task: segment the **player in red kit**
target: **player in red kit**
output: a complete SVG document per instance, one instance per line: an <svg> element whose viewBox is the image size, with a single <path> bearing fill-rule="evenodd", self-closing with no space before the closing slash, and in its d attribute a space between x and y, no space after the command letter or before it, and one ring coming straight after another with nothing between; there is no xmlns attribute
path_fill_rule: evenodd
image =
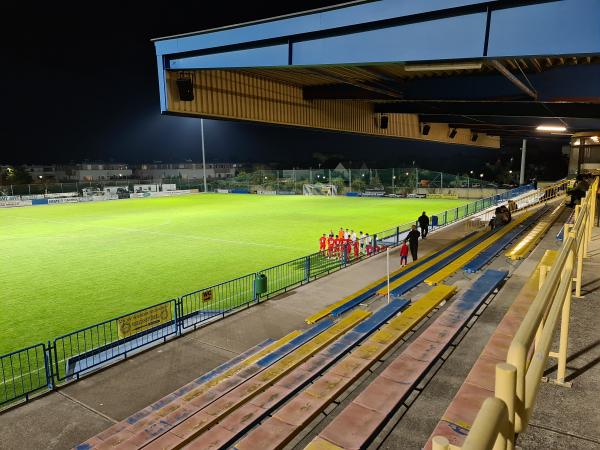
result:
<svg viewBox="0 0 600 450"><path fill-rule="evenodd" d="M327 253L328 257L332 257L334 251L335 241L333 234L330 234L327 240Z"/></svg>
<svg viewBox="0 0 600 450"><path fill-rule="evenodd" d="M357 239L353 241L354 258L358 260L360 248L360 244L358 239Z"/></svg>
<svg viewBox="0 0 600 450"><path fill-rule="evenodd" d="M334 254L337 256L341 255L340 251L341 241L339 237L336 237L334 240Z"/></svg>
<svg viewBox="0 0 600 450"><path fill-rule="evenodd" d="M319 248L320 252L324 255L325 254L327 239L325 234L323 234L321 238L320 236L319 243Z"/></svg>

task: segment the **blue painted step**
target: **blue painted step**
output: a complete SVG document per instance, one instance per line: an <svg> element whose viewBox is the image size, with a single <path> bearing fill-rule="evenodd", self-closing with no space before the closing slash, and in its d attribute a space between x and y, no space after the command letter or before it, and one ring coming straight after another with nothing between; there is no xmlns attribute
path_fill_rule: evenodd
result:
<svg viewBox="0 0 600 450"><path fill-rule="evenodd" d="M477 257L464 266L463 270L468 273L473 273L479 271L484 266L516 238L539 220L540 217L547 212L548 208L542 208L542 209L511 231L497 241L485 250L480 253Z"/></svg>
<svg viewBox="0 0 600 450"><path fill-rule="evenodd" d="M406 308L411 302L403 299L401 300L394 300L367 319L357 325L323 350L317 356L324 356L331 359L321 367L313 372L310 377L305 380L293 390L286 394L278 397L277 402L272 404L265 410L252 416L251 420L245 421L245 428L236 431L238 432L230 437L231 441L221 444L223 448L235 442L252 427L277 409L284 403L315 380L322 373L339 361L342 357L359 344L402 310Z"/></svg>

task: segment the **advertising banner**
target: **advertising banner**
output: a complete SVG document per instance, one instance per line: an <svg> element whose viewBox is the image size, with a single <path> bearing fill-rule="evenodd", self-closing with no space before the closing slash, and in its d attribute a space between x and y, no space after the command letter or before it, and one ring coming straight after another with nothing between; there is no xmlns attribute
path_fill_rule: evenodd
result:
<svg viewBox="0 0 600 450"><path fill-rule="evenodd" d="M142 310L142 311L128 315L117 320L118 338L126 338L169 322L173 320L172 313L172 308L171 303L165 303L160 305Z"/></svg>

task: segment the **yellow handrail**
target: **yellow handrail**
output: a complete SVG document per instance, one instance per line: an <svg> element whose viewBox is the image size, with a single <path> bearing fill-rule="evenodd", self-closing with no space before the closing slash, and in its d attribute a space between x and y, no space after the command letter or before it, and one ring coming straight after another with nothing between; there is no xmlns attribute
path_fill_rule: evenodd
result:
<svg viewBox="0 0 600 450"><path fill-rule="evenodd" d="M580 295L583 259L587 254L588 244L591 239L593 222L596 214L596 198L599 180L596 178L580 204L576 208L574 225L565 225L565 235L562 247L552 267L515 335L509 348L506 362L496 365L495 398L487 399L480 410L463 445L461 450L504 449L514 449L514 433L523 433L527 428L548 358L553 357L558 359L558 366L556 384L568 384L565 380L569 319L573 285L575 281L575 296ZM559 349L558 353L550 352L554 334L560 318L560 334ZM445 438L437 436L434 439L434 448L447 448ZM563 190L562 185L549 187L557 191ZM533 357L528 357L533 346Z"/></svg>

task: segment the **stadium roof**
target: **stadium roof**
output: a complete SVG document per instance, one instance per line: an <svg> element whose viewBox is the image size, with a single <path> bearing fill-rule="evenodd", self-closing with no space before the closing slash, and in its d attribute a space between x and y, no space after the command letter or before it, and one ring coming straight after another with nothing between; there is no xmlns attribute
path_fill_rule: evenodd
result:
<svg viewBox="0 0 600 450"><path fill-rule="evenodd" d="M424 2L382 0L371 2L353 2L330 8L155 40L162 111L166 113L262 122L379 135L493 147L499 147L499 137L550 137L564 139L565 135L541 135L534 129L541 123L563 125L571 132L600 129L600 83L591 81L600 79L600 0L524 1L493 1L439 0ZM194 100L182 100L177 79L192 82Z"/></svg>

